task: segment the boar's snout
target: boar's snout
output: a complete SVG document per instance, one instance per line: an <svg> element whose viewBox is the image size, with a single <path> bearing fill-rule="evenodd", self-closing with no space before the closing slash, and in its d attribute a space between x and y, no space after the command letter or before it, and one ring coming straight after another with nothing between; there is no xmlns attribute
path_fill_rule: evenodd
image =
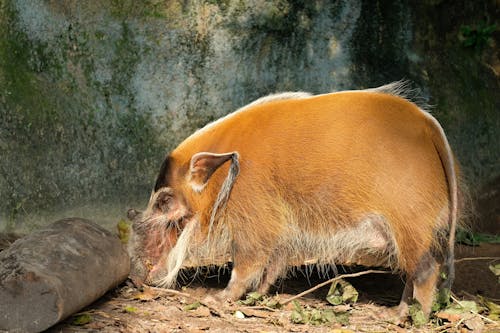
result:
<svg viewBox="0 0 500 333"><path fill-rule="evenodd" d="M134 222L137 217L140 213L140 212L134 209L129 209L127 212L127 216L130 221Z"/></svg>
<svg viewBox="0 0 500 333"><path fill-rule="evenodd" d="M132 273L129 275L129 279L131 280L135 287L139 288L143 286L145 281L145 277L134 275Z"/></svg>
<svg viewBox="0 0 500 333"><path fill-rule="evenodd" d="M140 218L141 212L135 209L129 209L127 212L127 218L132 222L131 235L128 246L128 250L130 258L131 265L131 269L129 275L130 279L136 287L142 286L146 281L149 273L149 269L146 261L144 257L144 236L143 231L137 230L137 226L140 221L138 221Z"/></svg>

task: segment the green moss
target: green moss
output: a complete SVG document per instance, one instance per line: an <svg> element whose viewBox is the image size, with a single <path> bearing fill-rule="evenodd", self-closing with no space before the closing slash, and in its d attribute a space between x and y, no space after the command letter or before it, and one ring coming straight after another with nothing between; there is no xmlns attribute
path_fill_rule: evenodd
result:
<svg viewBox="0 0 500 333"><path fill-rule="evenodd" d="M310 1L296 0L293 1L283 0L267 3L264 7L263 11L249 17L245 24L245 28L253 30L256 33L263 32L283 38L297 37L303 34L309 30L310 26L302 22L306 22L319 12L314 3ZM234 17L235 20L228 25L236 33L241 33L241 24L237 21L238 17ZM239 16L248 14L246 7L239 10L241 11L236 10Z"/></svg>
<svg viewBox="0 0 500 333"><path fill-rule="evenodd" d="M0 71L3 78L0 82L0 86L5 95L2 114L5 118L2 126L10 129L9 133L16 136L15 140L25 143L31 143L29 138L37 135L40 128L51 126L58 117L57 112L44 90L39 88L44 86L40 81L38 73L46 71L50 68L54 73L58 71L52 63L48 61L42 45L35 45L28 40L27 36L16 28L16 13L11 9L10 2L5 4L3 15L7 20L1 20L0 37Z"/></svg>
<svg viewBox="0 0 500 333"><path fill-rule="evenodd" d="M122 30L121 37L115 42L115 54L112 62L113 74L111 84L111 94L116 94L124 96L126 98L132 98L133 95L129 88L129 84L133 75L136 66L140 59L140 52L139 47L134 40L132 31L126 21L121 23ZM131 102L129 99L129 107Z"/></svg>
<svg viewBox="0 0 500 333"><path fill-rule="evenodd" d="M59 114L53 104L47 97L47 92L39 88L43 87L36 73L46 70L52 65L46 62L42 46L30 43L25 34L17 29L16 13L10 2L4 2L1 15L6 19L0 20L0 72L3 80L0 80L0 89L5 93L2 102L1 121L3 130L1 139L4 143L3 152L4 157L0 165L0 176L6 180L8 187L1 189L3 193L1 207L9 213L10 218L14 219L32 206L32 198L38 196L44 180L38 178L38 168L29 165L36 164L47 150L41 143L44 133L57 132ZM33 54L37 56L37 61L33 62ZM30 185L35 179L39 180Z"/></svg>
<svg viewBox="0 0 500 333"><path fill-rule="evenodd" d="M231 4L231 0L205 0L205 3L218 6L221 11L224 12L229 8ZM234 1L233 2L234 4Z"/></svg>
<svg viewBox="0 0 500 333"><path fill-rule="evenodd" d="M141 1L127 0L110 0L110 8L111 14L115 17L119 19L136 18L146 17L159 18L163 19L168 17L165 11L165 2L161 0L145 0Z"/></svg>
<svg viewBox="0 0 500 333"><path fill-rule="evenodd" d="M95 203L114 202L146 196L155 173L164 151L156 140L158 136L148 113L140 113L133 108L134 94L129 85L141 52L127 24L123 24L122 35L116 42L115 54L112 61L113 73L110 84L104 86L104 93L110 96L108 108L97 108L88 97L97 98L93 89L95 67L90 50L89 41L96 36L82 26L69 29L50 44L40 41L31 41L18 24L16 11L10 2L2 2L0 16L0 109L0 146L1 150L0 173L1 218L7 218L11 229L15 223L40 212L47 212ZM116 104L116 100L126 102Z"/></svg>
<svg viewBox="0 0 500 333"><path fill-rule="evenodd" d="M2 75L4 79L0 83L5 94L9 100L22 101L25 97L29 98L34 87L32 83L34 77L30 73L28 65L30 44L27 41L26 36L15 29L15 13L11 7L10 2L4 2L2 6L2 17L5 17L0 22L0 64Z"/></svg>

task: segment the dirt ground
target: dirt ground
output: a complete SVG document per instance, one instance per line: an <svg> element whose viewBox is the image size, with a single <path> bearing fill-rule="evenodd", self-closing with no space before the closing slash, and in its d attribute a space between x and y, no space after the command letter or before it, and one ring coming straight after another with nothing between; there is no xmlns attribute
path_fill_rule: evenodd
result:
<svg viewBox="0 0 500 333"><path fill-rule="evenodd" d="M291 302L279 309L260 304L251 306L237 303L217 303L206 301L208 295L212 295L224 288L230 273L226 270L206 277L188 280L185 286L175 291L155 289L139 290L127 282L115 289L77 315L71 317L47 331L52 333L59 332L223 332L328 332L337 333L362 332L500 332L500 322L491 320L480 314L475 314L449 319L434 319L428 324L418 328L409 324L397 325L383 319L382 314L390 307L397 305L403 288L403 283L399 277L391 274L373 274L347 279L359 291L359 301L353 305L332 306L325 299L329 286L323 287L297 300L296 306ZM500 304L500 291L498 278L487 268L494 260L486 257L497 257L496 264L500 255L500 244L482 244L477 247L457 245L456 278L453 290L456 299L480 301L480 295ZM281 282L274 292L274 298L281 302L328 279L314 270L307 278L301 272ZM321 313L328 310L343 315L330 322L315 325L294 323L294 309L298 305L308 313Z"/></svg>

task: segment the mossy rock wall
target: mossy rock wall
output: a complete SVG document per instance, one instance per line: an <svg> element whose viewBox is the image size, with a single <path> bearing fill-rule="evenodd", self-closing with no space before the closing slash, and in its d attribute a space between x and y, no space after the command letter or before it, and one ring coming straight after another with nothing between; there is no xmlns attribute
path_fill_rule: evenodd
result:
<svg viewBox="0 0 500 333"><path fill-rule="evenodd" d="M484 21L491 25L497 16L495 2L389 1L178 1L150 0L53 1L4 0L0 4L0 229L33 228L60 217L78 215L111 223L120 219L127 207L145 204L163 157L184 138L196 129L260 96L279 91L299 90L320 93L336 90L370 87L405 78L414 81L445 128L472 188L477 188L500 173L500 130L498 68L496 62L498 32L491 33L486 44L480 47L465 47L459 37L461 27Z"/></svg>

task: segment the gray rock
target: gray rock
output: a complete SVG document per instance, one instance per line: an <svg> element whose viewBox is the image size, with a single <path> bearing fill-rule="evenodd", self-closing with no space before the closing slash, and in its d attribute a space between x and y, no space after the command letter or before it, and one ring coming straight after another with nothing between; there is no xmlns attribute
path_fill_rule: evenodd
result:
<svg viewBox="0 0 500 333"><path fill-rule="evenodd" d="M60 220L41 230L17 240L8 248L0 253L0 330L27 332L38 332L46 329L98 299L109 290L125 280L129 272L129 260L128 255L118 237L94 223L79 217Z"/></svg>
<svg viewBox="0 0 500 333"><path fill-rule="evenodd" d="M5 233L0 233L0 252L6 249L7 248L18 239L22 237L23 236L15 233L7 233L3 232Z"/></svg>

